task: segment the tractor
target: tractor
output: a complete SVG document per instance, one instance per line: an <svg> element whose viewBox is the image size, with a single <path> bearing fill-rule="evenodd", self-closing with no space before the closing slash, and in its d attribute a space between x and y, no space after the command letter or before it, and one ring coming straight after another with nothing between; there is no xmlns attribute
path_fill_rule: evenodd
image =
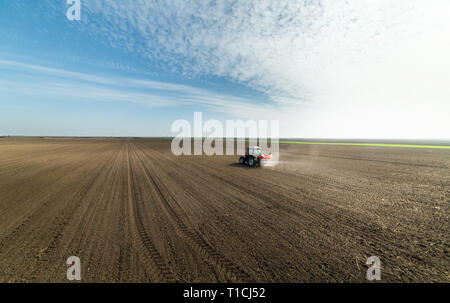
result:
<svg viewBox="0 0 450 303"><path fill-rule="evenodd" d="M246 151L246 154L240 157L239 162L239 163L243 165L247 163L250 167L255 167L256 165L263 166L267 164L271 161L272 157L269 153L269 155L264 155L261 150L261 148L257 146L252 146L254 147L248 147Z"/></svg>

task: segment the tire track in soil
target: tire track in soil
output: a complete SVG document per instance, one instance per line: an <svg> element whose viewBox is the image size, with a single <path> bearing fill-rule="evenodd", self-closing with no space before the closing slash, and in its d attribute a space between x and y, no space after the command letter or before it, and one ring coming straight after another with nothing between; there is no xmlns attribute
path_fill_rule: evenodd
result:
<svg viewBox="0 0 450 303"><path fill-rule="evenodd" d="M118 266L118 281L123 282L128 282L131 280L131 276L130 267L131 269L130 255L129 250L125 249L124 250L121 246L119 253Z"/></svg>
<svg viewBox="0 0 450 303"><path fill-rule="evenodd" d="M37 276L39 272L49 270L52 265L48 265L55 260L56 251L63 236L66 227L74 213L80 206L80 203L72 204L64 206L55 216L55 224L59 228L55 228L52 236L45 248L40 250L37 254L33 256L37 263L33 265L33 269L27 274L32 280ZM43 213L48 212L54 199L47 199L42 206L29 216L9 234L3 237L0 241L0 249L7 245L11 239L17 239L23 235L28 227L34 221ZM92 189L96 180L101 173L102 169L106 167L107 163L105 163L96 175L86 175L82 182L80 182L82 185L70 195L66 196L66 200L72 200L76 197L80 197L80 201L84 198L88 191ZM74 173L81 171L89 164L78 166ZM101 154L91 161L97 163L101 163ZM62 195L67 188L62 188L57 191L57 196ZM70 175L67 175L60 179L61 180L70 177ZM44 197L49 197L52 195L49 194Z"/></svg>
<svg viewBox="0 0 450 303"><path fill-rule="evenodd" d="M130 282L132 278L131 271L131 245L127 245L125 248L122 244L119 249L118 268L118 281L123 282ZM122 214L120 218L120 222L121 226L126 226L127 231L125 233L125 238L127 234L129 235L131 227L130 226L129 221L132 221L129 218L128 203L127 199L122 199L120 200L126 202L121 205ZM124 173L128 174L128 169L126 160L128 156L128 144L124 143L121 151L122 155L122 162L121 173L124 174L123 182L127 182L126 187L123 187L127 189L127 197L128 199L128 179Z"/></svg>
<svg viewBox="0 0 450 303"><path fill-rule="evenodd" d="M131 171L130 160L129 145L127 145L127 162L128 194L128 198L130 225L131 230L134 235L138 234L137 241L139 243L138 247L139 255L142 256L142 260L146 266L146 270L150 269L149 271L150 277L159 282L163 281L166 282L175 282L176 280L174 275L171 270L166 264L148 235L143 224L138 207L133 198Z"/></svg>
<svg viewBox="0 0 450 303"><path fill-rule="evenodd" d="M144 260L149 254L140 237L135 218L130 215L129 207L138 213L145 232L178 280L201 277L203 273L214 274L217 281L225 281L223 275L198 253L202 248L193 249L191 242L172 217L166 207L170 206L184 226L201 237L207 244L249 272L252 277L264 282L365 282L365 259L369 254L379 256L383 263L383 280L389 282L448 282L448 248L446 244L448 209L445 204L448 170L423 170L419 168L362 161L348 162L343 159L319 159L325 163L309 171L301 168L283 171L241 169L233 158L176 158L170 154L170 141L158 139L120 139L120 175L116 174L117 164L113 164L116 149L111 150L112 139L82 139L83 145L70 143L71 147L50 153L51 162L42 154L57 147L42 140L21 139L24 145L0 150L0 244L0 281L44 282L65 280L60 269L65 267L63 258L69 250L83 251L93 266L92 281L127 282L157 281L157 274L149 274L156 265L144 265ZM442 163L448 167L449 153L421 154L412 151L404 156L419 163ZM399 155L381 149L372 155L387 160L398 159ZM369 156L354 149L342 149L343 156ZM163 201L156 188L140 165L144 165L167 200ZM288 150L294 158L305 149ZM170 260L183 262L179 272ZM68 216L79 203L83 204L72 217ZM69 139L53 139L48 142L65 142ZM98 170L107 170L96 178ZM112 227L117 234L109 236ZM329 152L342 152L340 147ZM142 160L136 159L135 149ZM93 186L83 194L92 181Z"/></svg>
<svg viewBox="0 0 450 303"><path fill-rule="evenodd" d="M57 249L59 246L66 229L74 213L81 207L81 203L74 203L69 205L61 212L62 220L57 223L59 227L56 233L49 244L36 258L40 260L39 266L32 272L31 276L35 275L39 272L44 270L40 267L46 268L50 262L57 260ZM100 185L97 181L102 174L107 175L113 170L113 166L108 166L108 161L101 161L102 157L100 156L98 161L96 162L100 167L95 174L87 176L82 182L83 186L77 191L75 193L74 197L79 196L79 201L83 201L90 191L97 191ZM120 156L116 156L116 159L112 162L117 162Z"/></svg>
<svg viewBox="0 0 450 303"><path fill-rule="evenodd" d="M65 245L72 253L84 259L84 266L88 269L83 279L87 278L87 281L92 281L97 277L103 281L107 276L111 277L111 281L129 281L129 268L125 246L130 238L125 236L129 225L127 212L128 204L126 194L126 145L108 147L108 152L115 157L103 158L107 168L101 168L105 172L95 182L99 184L83 199L83 207L76 213L70 225L77 227L71 230L71 240ZM107 250L114 251L114 254L103 254ZM108 235L102 234L101 230L108 230Z"/></svg>
<svg viewBox="0 0 450 303"><path fill-rule="evenodd" d="M156 180L156 177L151 174L148 169L143 163L143 161L135 149L135 154L149 184L153 186L157 192L160 198L162 208L167 214L176 224L180 235L185 238L192 248L196 250L200 255L203 258L219 272L222 275L229 281L236 282L252 282L253 280L248 273L229 260L209 244L206 241L201 235L194 231L190 230L187 226L177 214L171 206L167 198L163 193L161 187ZM171 192L167 190L169 198L176 203L175 198L169 193Z"/></svg>
<svg viewBox="0 0 450 303"><path fill-rule="evenodd" d="M0 238L0 248L3 248L4 242L6 242L12 238L17 238L20 233L33 221L44 213L48 211L48 209L51 205L52 199L50 199L52 195L57 196L62 196L65 191L67 190L68 186L64 187L61 187L60 184L64 184L66 179L68 179L72 176L68 174L59 179L57 184L54 186L59 189L54 192L47 192L40 200L45 201L29 215L17 226L7 234L6 234ZM73 175L84 169L88 165L78 165L72 172ZM83 188L71 194L70 197L73 197L82 192ZM74 166L76 166L77 161L74 161ZM99 160L100 160L100 157L95 158ZM89 179L88 175L85 176Z"/></svg>
<svg viewBox="0 0 450 303"><path fill-rule="evenodd" d="M371 242L376 242L380 246L377 250L379 254L393 250L397 253L414 258L415 256L410 252L409 248L396 243L403 243L396 239L392 239L387 243L383 240L387 237L398 237L401 235L389 234L381 230L377 223L362 221L358 215L348 210L334 209L334 212L327 212L327 217L317 212L311 206L303 205L304 210L308 209L308 215L316 217L317 223L330 224L337 221L346 223L343 226L348 230L349 234L360 235L362 232L366 234L366 237L357 236L358 241L363 241L368 238L372 240L368 243L365 243L365 249L373 249ZM335 184L342 184L341 182L328 178L323 177L313 178L306 176L305 180L309 181L314 184L325 186L330 185L350 193L354 192L344 187L339 187ZM206 163L202 162L202 166L191 163L194 167L206 167L210 168L210 175L219 180L223 184L228 184L232 187L240 187L234 182L234 178L228 179L214 172L214 165L208 162ZM331 207L340 201L331 196L327 196L328 203L318 197L308 196L302 194L303 198ZM246 189L254 196L264 200L265 196L253 188L259 188L257 186ZM279 210L292 211L300 216L301 214L294 210L275 202ZM272 190L272 186L276 188L276 183L269 187L265 187L266 192L271 192L274 196L276 192ZM159 157L163 157L167 160L171 160L165 155L152 149ZM196 174L197 177L207 182L209 179L201 174ZM402 270L404 276L408 275L412 277L413 273ZM297 200L287 196L285 198L292 202ZM238 200L242 200L238 197L233 197ZM385 274L391 274L386 271ZM344 219L349 221L345 222Z"/></svg>
<svg viewBox="0 0 450 303"><path fill-rule="evenodd" d="M43 195L38 198L34 199L38 201L39 208L35 207L32 208L32 211L23 218L23 222L10 231L6 234L0 236L0 249L2 246L4 241L11 237L14 238L21 228L26 226L34 220L31 218L37 218L47 211L46 210L51 202L50 199L52 196L57 197L64 194L64 192L69 188L65 184L72 176L77 174L88 166L87 164L80 165L80 160L81 162L84 156L80 154L78 157L73 157L66 161L65 167L72 172L70 174L66 174L59 178L52 184L51 188L55 190L50 190L46 191ZM43 175L47 171L42 171ZM100 161L101 157L98 157L99 162ZM10 172L8 173L11 175L14 173ZM0 208L1 213L3 209ZM100 150L101 146L97 149ZM51 171L52 169L48 170Z"/></svg>
<svg viewBox="0 0 450 303"><path fill-rule="evenodd" d="M266 184L260 184L257 186L250 186L243 189L241 184L240 184L234 180L238 180L238 174L233 176L237 178L226 178L215 172L215 166L212 164L203 162L200 164L190 163L191 167L190 173L195 174L197 178L202 179L207 185L210 180L202 174L201 169L205 167L210 168L209 175L219 180L221 184L227 184L242 193L250 193L254 197L265 203L268 196L260 192L258 188L264 187L266 193L270 193L274 198L280 194L271 188L281 188L282 186L278 184L270 182L269 180L265 179ZM296 203L298 199L295 199L289 196L284 196L285 200L290 202L291 206L285 205L274 200L269 201L279 210L282 211L286 214L295 214L299 216L304 215L304 212L299 212L299 210L293 208L292 205ZM329 222L333 219L325 217L316 211L314 211L316 207L308 207L309 212L307 213L311 216L315 215L316 220L327 222ZM333 206L333 204L329 202L325 202L315 197L308 196L304 193L298 193L296 194L301 195L304 201L310 200L316 204L321 203L329 206ZM246 204L246 201L242 199L239 195L228 193L230 195L237 201ZM158 153L158 157L164 158L169 161L173 162L173 160L159 152L152 149L152 152ZM210 191L214 189L214 187L210 187ZM272 186L267 186L268 183ZM192 171L193 168L196 171ZM286 189L284 192L288 192ZM306 205L302 206L306 208Z"/></svg>
<svg viewBox="0 0 450 303"><path fill-rule="evenodd" d="M348 213L348 210L344 211L342 210L334 209L335 213L327 211L325 215L318 212L314 206L304 204L302 209L307 210L308 217L315 218L316 222L321 224L323 229L326 230L327 226L337 221L345 223L345 227L349 234L359 235L361 230L368 235L373 241L382 242L382 239L387 236L380 233L379 227L373 223L363 221L354 213ZM228 184L232 187L239 188L239 184L234 183L234 178L227 179L219 174L213 173L215 167L211 164L202 162L201 166L210 168L210 175L219 180L221 184ZM316 197L308 196L303 194L302 196L305 201L310 200L317 204L321 203L325 207L333 207L333 202L339 201L332 197L328 197L328 203ZM270 201L276 205L278 209L283 211L288 215L291 211L299 216L305 215L296 210L275 201ZM253 188L259 188L260 186L252 187L246 188L246 192L250 193L255 197L263 201L268 197ZM196 173L191 170L190 173L195 174L197 178L204 180L206 184L212 179L209 179L200 173ZM169 161L172 161L165 155L153 149L151 150L158 155L158 158L164 158ZM395 246L395 248L408 256L408 250L403 247ZM265 187L266 194L269 191L274 197L277 193L273 191L271 187ZM234 199L243 203L246 202L239 197L240 196L232 195ZM297 200L285 195L286 201L294 202ZM385 244L383 247L387 251L392 248L392 243L389 245ZM307 234L314 235L305 230L304 233ZM196 164L191 164L196 168ZM359 236L358 240L362 240ZM329 179L335 183L334 180ZM150 157L151 153L148 154ZM198 165L201 169L200 164Z"/></svg>

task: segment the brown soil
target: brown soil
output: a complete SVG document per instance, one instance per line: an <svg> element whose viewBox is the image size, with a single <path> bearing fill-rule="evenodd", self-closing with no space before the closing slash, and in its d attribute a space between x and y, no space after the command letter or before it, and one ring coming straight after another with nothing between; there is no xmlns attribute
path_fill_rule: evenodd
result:
<svg viewBox="0 0 450 303"><path fill-rule="evenodd" d="M450 150L352 146L302 145L281 144L281 162L277 167L251 168L237 164L238 156L175 156L170 152L170 140L157 139L2 138L0 142L0 282L18 281L35 282L66 282L66 258L77 255L82 260L82 282L204 282L227 281L284 282L366 282L367 258L374 255L381 259L381 281L433 282L449 282L450 253L449 244Z"/></svg>

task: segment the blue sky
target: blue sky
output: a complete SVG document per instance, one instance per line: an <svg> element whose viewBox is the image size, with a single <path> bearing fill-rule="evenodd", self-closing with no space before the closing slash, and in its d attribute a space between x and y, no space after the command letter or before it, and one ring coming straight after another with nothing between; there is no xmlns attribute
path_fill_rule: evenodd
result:
<svg viewBox="0 0 450 303"><path fill-rule="evenodd" d="M202 111L205 119L280 119L280 135L286 137L363 138L448 138L450 107L449 77L450 27L446 13L450 7L448 1L383 1L143 1L81 0L81 21L70 21L66 18L67 4L65 0L8 1L0 0L0 135L153 136L170 136L170 125L177 119L192 120L194 111Z"/></svg>

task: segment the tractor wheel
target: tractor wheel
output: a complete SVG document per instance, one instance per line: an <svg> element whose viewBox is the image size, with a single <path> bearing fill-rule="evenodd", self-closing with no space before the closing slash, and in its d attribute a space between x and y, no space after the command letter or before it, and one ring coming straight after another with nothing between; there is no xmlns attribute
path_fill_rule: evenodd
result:
<svg viewBox="0 0 450 303"><path fill-rule="evenodd" d="M252 157L250 157L248 161L248 163L250 167L254 167L256 163L255 159Z"/></svg>
<svg viewBox="0 0 450 303"><path fill-rule="evenodd" d="M241 164L245 164L245 157L241 156L239 160L240 165Z"/></svg>

